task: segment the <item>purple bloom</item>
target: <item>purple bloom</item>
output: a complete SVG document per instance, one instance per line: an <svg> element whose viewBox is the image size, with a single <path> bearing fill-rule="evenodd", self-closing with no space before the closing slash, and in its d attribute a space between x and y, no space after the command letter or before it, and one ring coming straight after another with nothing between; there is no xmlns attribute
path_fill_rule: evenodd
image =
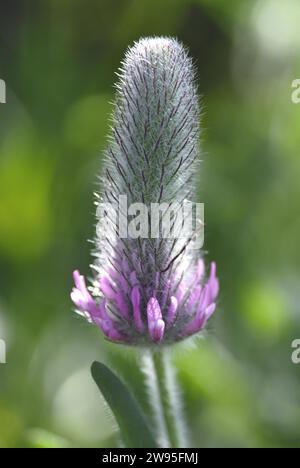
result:
<svg viewBox="0 0 300 468"><path fill-rule="evenodd" d="M86 288L84 279L76 270L74 274L75 287L71 293L71 297L78 311L84 315L90 321L98 325L107 338L114 341L132 344L160 343L164 342L168 343L178 341L196 333L203 329L216 307L216 300L219 288L215 263L211 263L210 276L205 282L203 272L205 267L201 258L191 273L187 272L179 282L175 275L170 278L169 272L161 274L160 285L166 285L165 287L153 288L147 288L143 282L136 279L134 285L122 284L123 272L117 273L98 279L94 283L94 290L100 289L101 295L97 298L93 298Z"/></svg>
<svg viewBox="0 0 300 468"><path fill-rule="evenodd" d="M181 206L185 201L195 198L195 177L199 152L199 113L193 65L185 50L177 41L167 38L150 38L141 40L128 50L120 74L113 117L113 130L105 158L102 182L102 191L98 197L99 205L119 207L120 196L127 196L128 205L143 204L151 219L151 204L162 204L169 205L174 202ZM112 341L136 345L164 344L179 341L202 330L215 310L219 287L215 263L211 264L209 276L205 277L205 266L199 250L189 248L191 239L166 236L161 232L159 236L132 235L122 236L111 218L111 211L107 209L109 222L105 224L98 212L97 236L95 242L95 261L93 266L96 273L89 292L82 276L76 271L74 275L75 287L70 295L78 312L97 325L108 339ZM174 226L180 217L178 212L173 212L172 222ZM127 222L130 216L126 212ZM194 226L195 217L192 213Z"/></svg>

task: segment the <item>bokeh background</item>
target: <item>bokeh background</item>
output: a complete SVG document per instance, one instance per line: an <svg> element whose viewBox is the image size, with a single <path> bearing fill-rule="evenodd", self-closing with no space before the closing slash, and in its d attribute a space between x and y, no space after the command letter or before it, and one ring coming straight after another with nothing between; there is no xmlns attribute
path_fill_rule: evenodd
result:
<svg viewBox="0 0 300 468"><path fill-rule="evenodd" d="M96 359L112 365L143 402L144 388L134 351L106 343L97 329L73 314L69 294L72 284L71 271L76 268L88 275L91 258L89 241L94 235L93 191L97 188L96 174L101 171L101 152L105 146L117 69L127 46L143 35L173 35L188 46L196 64L203 107L202 128L202 163L199 175L199 200L205 203L207 261L217 260L221 287L219 306L205 339L199 340L196 346L179 347L175 357L184 396L192 447L300 447L300 366L291 362L291 342L300 336L300 222L299 211L300 189L300 106L291 102L291 82L300 76L300 2L296 0L100 0L25 0L2 2L0 8L0 77L7 82L7 104L0 104L0 337L7 342L7 364L0 364L0 446L59 447L113 447L118 443L114 421L99 395L89 373L90 363Z"/></svg>

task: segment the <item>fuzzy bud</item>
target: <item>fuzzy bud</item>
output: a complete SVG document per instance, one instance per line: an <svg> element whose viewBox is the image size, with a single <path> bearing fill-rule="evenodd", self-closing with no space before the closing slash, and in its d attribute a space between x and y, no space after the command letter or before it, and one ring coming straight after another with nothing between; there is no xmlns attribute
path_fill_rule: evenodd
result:
<svg viewBox="0 0 300 468"><path fill-rule="evenodd" d="M209 279L205 282L205 267L199 251L186 249L191 239L180 236L183 221L181 207L185 201L194 199L195 185L194 180L199 153L199 109L192 62L183 46L171 38L146 38L139 41L129 48L119 73L111 138L106 152L102 180L102 191L99 197L97 233L95 244L95 280L93 286L93 300L82 281L77 281L71 296L76 307L98 325L109 340L142 345L174 342L196 333L203 328L214 310L218 289L215 264L212 264ZM169 228L177 225L177 236L166 235L165 223L155 217L153 207L159 207L163 221L169 216Z"/></svg>

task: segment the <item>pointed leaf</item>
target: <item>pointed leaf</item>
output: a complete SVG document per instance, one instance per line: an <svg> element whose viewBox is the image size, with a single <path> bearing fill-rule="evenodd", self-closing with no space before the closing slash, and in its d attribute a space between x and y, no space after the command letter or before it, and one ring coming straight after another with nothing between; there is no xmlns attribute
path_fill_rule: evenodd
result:
<svg viewBox="0 0 300 468"><path fill-rule="evenodd" d="M157 447L155 440L148 426L147 422L136 401L124 383L106 366L102 363L98 362L94 362L91 367L92 376L94 380L112 411L119 426L123 440L127 447L140 448L153 448Z"/></svg>

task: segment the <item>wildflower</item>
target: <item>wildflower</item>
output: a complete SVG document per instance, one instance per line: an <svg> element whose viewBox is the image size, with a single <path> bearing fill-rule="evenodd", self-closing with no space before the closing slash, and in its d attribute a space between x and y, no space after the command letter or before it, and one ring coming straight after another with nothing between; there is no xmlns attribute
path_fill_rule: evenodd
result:
<svg viewBox="0 0 300 468"><path fill-rule="evenodd" d="M199 136L199 114L192 62L185 50L176 40L167 38L147 38L141 40L128 50L120 73L113 119L113 130L110 143L106 152L102 182L103 189L98 202L118 207L119 195L126 195L130 204L141 203L148 208L153 203L171 203L175 200L180 203L194 197L195 187L194 178L197 167ZM187 248L191 239L161 237L157 238L128 236L123 238L119 236L114 222L104 226L102 219L99 215L95 245L95 276L89 291L83 278L76 270L74 274L75 287L70 295L78 312L97 325L109 340L123 343L144 345L170 343L181 340L202 330L214 311L219 288L215 263L211 264L208 279L205 275L205 266L199 251ZM176 212L172 218L176 222Z"/></svg>

